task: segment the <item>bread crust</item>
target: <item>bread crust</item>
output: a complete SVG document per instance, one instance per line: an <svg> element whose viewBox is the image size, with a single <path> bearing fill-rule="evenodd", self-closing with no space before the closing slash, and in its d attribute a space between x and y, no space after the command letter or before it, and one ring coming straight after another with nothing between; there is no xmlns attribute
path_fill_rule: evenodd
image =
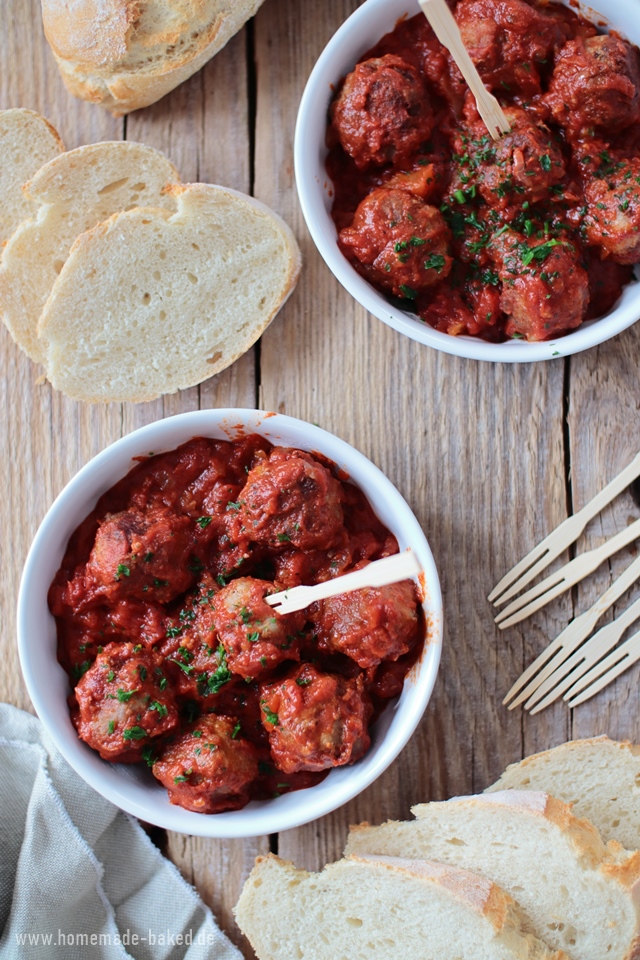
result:
<svg viewBox="0 0 640 960"><path fill-rule="evenodd" d="M188 4L181 0L150 0L143 6L136 0L42 0L44 30L67 88L75 96L104 106L117 117L155 102L198 70L227 43L256 12L263 0L236 0L231 6L223 0L193 0Z"/></svg>

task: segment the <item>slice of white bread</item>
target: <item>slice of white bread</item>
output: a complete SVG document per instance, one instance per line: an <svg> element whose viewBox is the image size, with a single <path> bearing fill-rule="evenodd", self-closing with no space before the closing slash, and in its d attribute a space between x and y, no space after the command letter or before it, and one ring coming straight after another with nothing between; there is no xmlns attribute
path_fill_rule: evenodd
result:
<svg viewBox="0 0 640 960"><path fill-rule="evenodd" d="M603 735L596 738L571 741L552 749L529 757L508 767L499 780L484 792L489 793L510 789L544 791L573 806L573 812L578 816L587 818L596 826L605 842L614 839L630 850L640 849L640 747L629 742L616 742Z"/></svg>
<svg viewBox="0 0 640 960"><path fill-rule="evenodd" d="M40 207L35 217L22 223L5 246L0 266L0 313L15 341L35 362L44 362L44 349L37 337L37 326L46 300L78 235L119 211L142 205L176 210L175 199L164 190L168 184L180 181L174 165L159 151L135 142L114 141L88 145L60 155L41 168L26 186L27 195Z"/></svg>
<svg viewBox="0 0 640 960"><path fill-rule="evenodd" d="M533 936L523 933L520 913L512 899L490 881L463 870L434 863L382 857L351 857L327 866L320 874L309 874L270 854L258 860L242 891L234 913L241 930L247 936L259 960L455 960L566 960L564 953L554 953Z"/></svg>
<svg viewBox="0 0 640 960"><path fill-rule="evenodd" d="M43 313L39 331L47 348L46 373L53 386L73 398L86 401L144 401L200 383L231 364L256 341L292 291L300 270L300 254L291 230L274 212L254 199L227 188L204 184L170 188L179 208L174 215L162 210L136 209L115 216L78 238L55 284Z"/></svg>
<svg viewBox="0 0 640 960"><path fill-rule="evenodd" d="M518 902L528 920L528 929L555 949L563 949L572 960L637 960L640 956L640 853L630 854L617 844L605 845L596 829L587 821L574 817L569 806L542 792L507 791L422 805L412 808L416 821L402 823L388 822L377 828L368 825L352 828L346 850L348 854L374 854L434 860L477 872L494 881Z"/></svg>
<svg viewBox="0 0 640 960"><path fill-rule="evenodd" d="M217 53L258 9L263 0L170 0L146 0L145 4L128 0L41 0L44 30L68 89L73 95L105 106L118 116L155 102L198 70Z"/></svg>
<svg viewBox="0 0 640 960"><path fill-rule="evenodd" d="M36 112L20 108L0 111L0 195L2 202L0 209L0 244L4 243L14 232L22 221L32 216L37 209L37 205L23 192L22 187L47 162L60 154L65 149L61 139L51 124Z"/></svg>

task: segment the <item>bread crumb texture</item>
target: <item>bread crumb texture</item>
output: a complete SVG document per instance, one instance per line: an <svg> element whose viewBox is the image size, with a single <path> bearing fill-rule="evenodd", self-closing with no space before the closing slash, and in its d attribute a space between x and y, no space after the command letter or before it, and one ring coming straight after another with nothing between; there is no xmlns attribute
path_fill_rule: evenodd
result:
<svg viewBox="0 0 640 960"><path fill-rule="evenodd" d="M300 270L300 253L290 230L278 216L256 200L226 188L204 184L171 187L178 211L141 207L117 214L77 238L45 304L38 330L46 351L47 376L53 386L75 399L92 402L145 401L197 384L229 366L257 340L293 289Z"/></svg>

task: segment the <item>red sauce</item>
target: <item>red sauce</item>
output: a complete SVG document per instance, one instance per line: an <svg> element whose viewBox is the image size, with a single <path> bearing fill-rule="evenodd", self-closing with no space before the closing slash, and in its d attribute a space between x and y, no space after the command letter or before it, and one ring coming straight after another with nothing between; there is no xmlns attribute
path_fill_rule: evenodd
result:
<svg viewBox="0 0 640 960"><path fill-rule="evenodd" d="M333 767L357 761L369 748L369 723L402 688L404 677L423 649L425 626L417 591L411 582L345 595L281 617L264 600L270 593L302 583L314 584L398 551L397 541L376 517L363 494L325 458L272 445L256 435L230 442L196 438L168 453L144 458L102 498L73 534L49 593L49 606L57 621L58 656L74 688L69 707L78 735L110 762L146 763L168 790L172 802L204 814L240 808L251 799L266 798L319 783Z"/></svg>
<svg viewBox="0 0 640 960"><path fill-rule="evenodd" d="M453 335L467 334L498 343L513 338L535 341L556 338L611 309L632 277L632 266L640 260L640 152L637 131L640 118L640 51L616 35L604 35L567 7L524 0L458 0L454 10L466 45L485 83L500 100L512 129L499 143L492 142L457 68L422 14L401 22L361 59L339 86L329 112L327 171L335 188L332 215L339 231L338 246L357 271L400 308L414 312L437 330Z"/></svg>

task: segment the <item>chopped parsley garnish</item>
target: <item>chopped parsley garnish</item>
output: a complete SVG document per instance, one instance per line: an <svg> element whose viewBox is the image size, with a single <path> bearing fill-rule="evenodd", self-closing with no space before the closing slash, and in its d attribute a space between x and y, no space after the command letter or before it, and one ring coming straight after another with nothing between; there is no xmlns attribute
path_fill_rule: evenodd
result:
<svg viewBox="0 0 640 960"><path fill-rule="evenodd" d="M540 164L542 168L545 172L550 172L552 165L551 157L547 154L540 156Z"/></svg>
<svg viewBox="0 0 640 960"><path fill-rule="evenodd" d="M184 774L174 777L174 784L178 784L178 783L187 781L188 778L193 772L192 768L190 768L182 773Z"/></svg>
<svg viewBox="0 0 640 960"><path fill-rule="evenodd" d="M217 694L223 686L232 678L232 674L228 668L226 658L226 651L221 644L216 651L216 655L219 664L216 670L210 674L204 673L199 679L199 686L203 695Z"/></svg>
<svg viewBox="0 0 640 960"><path fill-rule="evenodd" d="M153 584L157 588L161 587L165 587L169 585L169 581L157 578L155 578Z"/></svg>
<svg viewBox="0 0 640 960"><path fill-rule="evenodd" d="M126 691L121 688L119 688L117 692L117 700L122 703L126 703L131 699L134 694L138 692L137 688L131 691Z"/></svg>
<svg viewBox="0 0 640 960"><path fill-rule="evenodd" d="M149 767L153 766L154 761L155 763L154 748L150 745L148 745L143 748L142 753L142 759L146 762Z"/></svg>
<svg viewBox="0 0 640 960"><path fill-rule="evenodd" d="M202 529L204 529L211 523L213 518L208 516L202 516L196 520L197 525Z"/></svg>
<svg viewBox="0 0 640 960"><path fill-rule="evenodd" d="M259 632L255 631L247 634L247 640L252 643L258 641L260 636Z"/></svg>
<svg viewBox="0 0 640 960"><path fill-rule="evenodd" d="M171 627L166 630L166 636L169 638L175 638L179 636L182 632L183 628L179 626L174 626L176 627Z"/></svg>
<svg viewBox="0 0 640 960"><path fill-rule="evenodd" d="M267 722L273 726L279 726L279 721L278 714L272 711L267 705L264 699L259 702L262 708Z"/></svg>
<svg viewBox="0 0 640 960"><path fill-rule="evenodd" d="M193 672L194 668L192 665L182 662L174 658L169 658L171 662L175 664L187 675ZM160 688L163 689L162 685Z"/></svg>
<svg viewBox="0 0 640 960"><path fill-rule="evenodd" d="M147 679L147 670L145 666L143 665L139 665L138 668L138 672L141 680L144 681Z"/></svg>
<svg viewBox="0 0 640 960"><path fill-rule="evenodd" d="M551 253L555 247L562 246L566 246L560 241L552 239L540 245L532 248L524 246L521 259L524 266L531 264L534 260L539 263L544 262Z"/></svg>
<svg viewBox="0 0 640 960"><path fill-rule="evenodd" d="M193 732L193 736L197 738L201 738L202 736L202 731L200 730L194 730Z"/></svg>
<svg viewBox="0 0 640 960"><path fill-rule="evenodd" d="M123 739L128 740L140 740L146 738L147 734L145 730L139 726L134 726L124 730L123 733Z"/></svg>
<svg viewBox="0 0 640 960"><path fill-rule="evenodd" d="M417 297L417 292L412 288L406 285L400 285L400 289L405 299L415 300Z"/></svg>
<svg viewBox="0 0 640 960"><path fill-rule="evenodd" d="M312 679L308 677L298 677L296 680L296 684L301 687L305 687L311 684Z"/></svg>
<svg viewBox="0 0 640 960"><path fill-rule="evenodd" d="M162 676L159 680L158 682L158 686L161 691L165 690L168 682L166 677Z"/></svg>
<svg viewBox="0 0 640 960"><path fill-rule="evenodd" d="M153 559L154 553L152 552L147 552L144 557L143 560L145 562L149 562Z"/></svg>
<svg viewBox="0 0 640 960"><path fill-rule="evenodd" d="M232 732L231 737L232 739L236 739L241 729L241 723L238 721L235 725Z"/></svg>
<svg viewBox="0 0 640 960"><path fill-rule="evenodd" d="M119 564L116 569L115 580L119 581L122 576L130 577L130 567L124 564Z"/></svg>
<svg viewBox="0 0 640 960"><path fill-rule="evenodd" d="M108 726L108 732L109 734L113 734L115 730L115 720L110 720Z"/></svg>
<svg viewBox="0 0 640 960"><path fill-rule="evenodd" d="M283 542L290 542L291 540L290 535L287 533L278 533L277 536L278 541L282 543Z"/></svg>
<svg viewBox="0 0 640 960"><path fill-rule="evenodd" d="M115 679L115 674L113 670L110 670L106 677L107 682L111 682Z"/></svg>
<svg viewBox="0 0 640 960"><path fill-rule="evenodd" d="M168 713L168 709L166 705L163 704L156 700L150 704L149 709L157 712L160 717L166 717Z"/></svg>
<svg viewBox="0 0 640 960"><path fill-rule="evenodd" d="M431 254L424 262L424 269L426 270L435 269L439 274L445 265L446 261L444 256L436 254Z"/></svg>

